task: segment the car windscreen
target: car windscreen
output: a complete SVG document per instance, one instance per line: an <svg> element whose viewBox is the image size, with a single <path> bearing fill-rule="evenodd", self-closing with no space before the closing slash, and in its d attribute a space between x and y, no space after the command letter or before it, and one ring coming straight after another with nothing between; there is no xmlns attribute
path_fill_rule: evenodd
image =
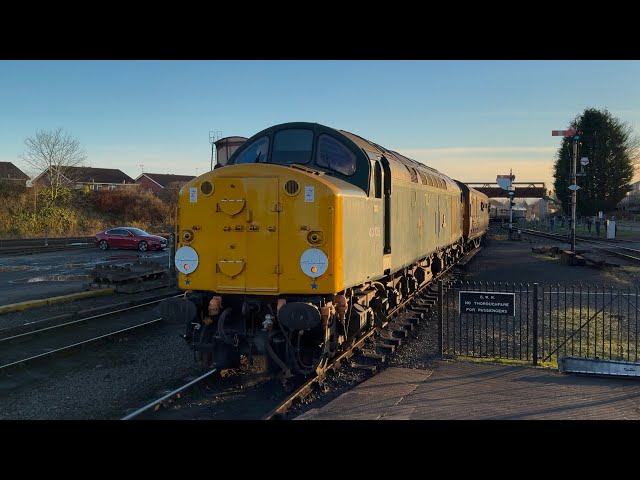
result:
<svg viewBox="0 0 640 480"><path fill-rule="evenodd" d="M150 234L140 229L134 228L130 228L129 231L135 235L147 236L150 235Z"/></svg>

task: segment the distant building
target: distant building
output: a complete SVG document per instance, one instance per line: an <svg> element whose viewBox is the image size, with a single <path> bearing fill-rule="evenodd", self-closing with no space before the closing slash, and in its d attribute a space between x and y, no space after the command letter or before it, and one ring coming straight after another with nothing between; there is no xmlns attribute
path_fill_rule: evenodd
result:
<svg viewBox="0 0 640 480"><path fill-rule="evenodd" d="M118 190L124 188L129 188L136 187L135 181L119 169L98 168L90 167L61 167L61 175L63 182L71 188L78 189L88 188L92 190ZM33 180L33 184L50 185L49 170L47 169L39 175Z"/></svg>
<svg viewBox="0 0 640 480"><path fill-rule="evenodd" d="M182 175L147 173L143 173L135 179L135 182L145 189L154 193L158 194L164 189L174 187L179 188L186 183L194 179L195 176Z"/></svg>
<svg viewBox="0 0 640 480"><path fill-rule="evenodd" d="M23 172L11 162L0 162L0 182L9 182L21 185L26 186L29 176Z"/></svg>
<svg viewBox="0 0 640 480"><path fill-rule="evenodd" d="M523 202L522 206L526 208L526 218L530 221L543 219L543 220L547 218L553 209L553 205L544 199L533 199L528 202Z"/></svg>
<svg viewBox="0 0 640 480"><path fill-rule="evenodd" d="M620 201L616 207L617 210L624 212L628 212L635 213L640 212L640 181L634 183L630 185L630 191L628 191L626 196Z"/></svg>

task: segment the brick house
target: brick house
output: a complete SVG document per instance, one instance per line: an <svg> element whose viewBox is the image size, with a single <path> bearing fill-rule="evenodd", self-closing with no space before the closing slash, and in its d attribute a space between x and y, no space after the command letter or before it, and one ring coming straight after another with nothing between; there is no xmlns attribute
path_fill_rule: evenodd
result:
<svg viewBox="0 0 640 480"><path fill-rule="evenodd" d="M119 169L100 168L88 167L64 167L62 176L64 182L72 188L79 189L88 188L92 190L116 190L124 188L132 188L137 186L134 180ZM45 185L49 185L49 171L45 170L33 180L34 184L39 183Z"/></svg>
<svg viewBox="0 0 640 480"><path fill-rule="evenodd" d="M180 188L181 186L195 178L195 176L182 175L147 173L143 173L134 180L142 188L157 194L166 188L171 186L175 188Z"/></svg>
<svg viewBox="0 0 640 480"><path fill-rule="evenodd" d="M27 181L29 180L29 176L23 172L11 162L0 162L0 182L8 182L21 185L22 186L26 186Z"/></svg>

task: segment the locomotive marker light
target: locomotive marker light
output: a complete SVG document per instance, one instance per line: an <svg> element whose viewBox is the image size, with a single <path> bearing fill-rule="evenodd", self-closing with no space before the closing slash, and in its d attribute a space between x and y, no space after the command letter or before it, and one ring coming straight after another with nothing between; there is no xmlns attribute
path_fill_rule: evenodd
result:
<svg viewBox="0 0 640 480"><path fill-rule="evenodd" d="M576 241L576 200L577 190L580 188L577 184L577 175L576 171L577 165L577 153L578 141L582 133L580 130L571 129L567 130L552 130L552 136L573 137L573 154L571 158L571 180L569 188L571 191L571 241L571 250L575 255L576 251L575 245ZM582 165L588 164L588 158L584 157L587 163Z"/></svg>
<svg viewBox="0 0 640 480"><path fill-rule="evenodd" d="M311 285L312 289L316 289L317 285L315 281L316 278L324 274L328 268L328 257L323 251L317 248L310 248L301 254L300 262L300 266L304 274L314 279L313 283Z"/></svg>
<svg viewBox="0 0 640 480"><path fill-rule="evenodd" d="M175 258L175 264L178 271L184 274L188 274L191 273L197 269L198 265L199 258L197 253L192 247L184 246L176 251Z"/></svg>

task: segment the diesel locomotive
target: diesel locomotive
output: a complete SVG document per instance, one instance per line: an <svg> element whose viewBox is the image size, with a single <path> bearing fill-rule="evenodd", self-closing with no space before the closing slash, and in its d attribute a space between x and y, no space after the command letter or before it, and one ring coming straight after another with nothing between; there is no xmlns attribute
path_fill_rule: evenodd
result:
<svg viewBox="0 0 640 480"><path fill-rule="evenodd" d="M489 200L486 195L425 165L354 134L315 123L298 122L273 125L248 139L221 165L187 183L180 191L177 215L175 262L179 287L187 292L184 297L164 301L163 316L187 323L184 338L199 362L225 368L238 366L241 356L261 355L287 375L312 373L322 368L344 345L384 319L385 314L426 284L441 271L479 245L489 226Z"/></svg>

